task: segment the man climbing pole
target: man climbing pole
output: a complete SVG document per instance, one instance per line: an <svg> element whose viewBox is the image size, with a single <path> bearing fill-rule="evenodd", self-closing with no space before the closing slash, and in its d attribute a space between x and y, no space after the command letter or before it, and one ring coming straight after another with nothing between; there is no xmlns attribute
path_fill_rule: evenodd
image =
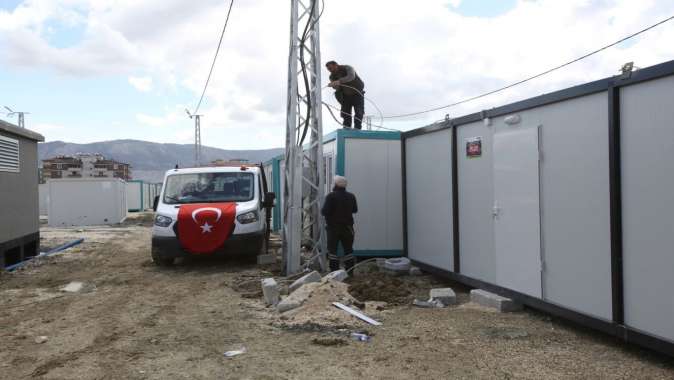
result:
<svg viewBox="0 0 674 380"><path fill-rule="evenodd" d="M362 129L362 122L364 115L364 83L357 74L354 68L348 65L340 65L334 61L330 61L326 63L326 67L330 74L330 81L329 86L335 89L335 96L341 106L341 115L343 119L343 126L346 128L351 128L352 122L352 107L354 112L353 119L354 129Z"/></svg>
<svg viewBox="0 0 674 380"><path fill-rule="evenodd" d="M344 253L344 265L347 270L351 269L355 263L355 259L353 255L354 231L354 223L353 214L358 212L357 202L355 195L347 191L346 192L347 182L346 178L339 176L334 176L334 188L332 192L326 196L322 210L322 215L325 217L327 230L327 247L330 270L334 271L339 269L339 257L337 254L339 242L341 243Z"/></svg>

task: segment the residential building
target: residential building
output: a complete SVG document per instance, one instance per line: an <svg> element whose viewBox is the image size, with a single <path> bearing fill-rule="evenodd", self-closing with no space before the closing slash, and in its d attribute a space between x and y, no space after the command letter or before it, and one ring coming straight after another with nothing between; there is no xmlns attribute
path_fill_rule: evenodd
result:
<svg viewBox="0 0 674 380"><path fill-rule="evenodd" d="M73 156L57 156L53 158L43 160L43 172L42 176L45 181L49 179L68 178L119 178L126 181L131 179L130 165L128 164L105 158L102 154L79 153Z"/></svg>

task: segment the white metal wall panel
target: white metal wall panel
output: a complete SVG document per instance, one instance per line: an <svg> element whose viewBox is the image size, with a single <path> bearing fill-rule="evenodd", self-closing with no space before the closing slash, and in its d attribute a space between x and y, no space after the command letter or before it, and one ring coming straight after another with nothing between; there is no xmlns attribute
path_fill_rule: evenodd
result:
<svg viewBox="0 0 674 380"><path fill-rule="evenodd" d="M388 173L387 196L387 217L386 221L387 235L387 243L385 248L389 250L402 250L404 245L403 241L402 192L402 163L401 140L387 140Z"/></svg>
<svg viewBox="0 0 674 380"><path fill-rule="evenodd" d="M609 193L608 140L608 94L604 92L521 112L522 126L541 125L541 211L543 259L543 295L546 300L583 313L608 320L612 316Z"/></svg>
<svg viewBox="0 0 674 380"><path fill-rule="evenodd" d="M359 210L355 217L356 239L354 249L359 250L402 250L402 209L400 159L400 142L392 140L360 139L346 138L345 143L345 175L349 183L347 188L357 196Z"/></svg>
<svg viewBox="0 0 674 380"><path fill-rule="evenodd" d="M345 175L348 181L348 190L356 195L358 201L359 211L354 215L356 238L354 246L354 250L366 250L381 249L386 243L386 237L387 199L387 147L385 141L372 140L345 139Z"/></svg>
<svg viewBox="0 0 674 380"><path fill-rule="evenodd" d="M143 206L143 211L148 208L152 206L152 200L151 185L148 183L143 183L143 203L142 208Z"/></svg>
<svg viewBox="0 0 674 380"><path fill-rule="evenodd" d="M674 213L674 167L672 156L674 149L674 108L671 103L674 98L674 76L662 79L621 88L621 124L623 232L624 295L626 324L674 342L674 274L674 223L671 218Z"/></svg>
<svg viewBox="0 0 674 380"><path fill-rule="evenodd" d="M126 183L118 179L59 179L49 181L49 225L53 227L70 226L103 225L120 223L125 219L127 207L126 202Z"/></svg>
<svg viewBox="0 0 674 380"><path fill-rule="evenodd" d="M452 163L451 149L452 143L451 130L443 130L437 132L421 135L406 139L406 179L407 213L407 241L409 258L445 270L453 271L452 185L451 173Z"/></svg>
<svg viewBox="0 0 674 380"><path fill-rule="evenodd" d="M38 184L39 200L39 215L44 216L48 215L49 192L48 183Z"/></svg>
<svg viewBox="0 0 674 380"><path fill-rule="evenodd" d="M495 133L493 139L494 171L494 228L494 236L496 263L496 280L499 285L526 294L540 298L542 290L541 280L540 229L538 128L523 128Z"/></svg>
<svg viewBox="0 0 674 380"><path fill-rule="evenodd" d="M127 204L128 210L140 210L141 206L141 191L142 183L138 182L126 182L126 192Z"/></svg>
<svg viewBox="0 0 674 380"><path fill-rule="evenodd" d="M470 277L493 283L496 279L495 274L494 227L492 213L494 191L493 180L492 127L485 126L482 121L458 127L457 134L458 146L459 202L460 264L461 273ZM472 139L481 138L482 154L478 157L466 157L466 139Z"/></svg>

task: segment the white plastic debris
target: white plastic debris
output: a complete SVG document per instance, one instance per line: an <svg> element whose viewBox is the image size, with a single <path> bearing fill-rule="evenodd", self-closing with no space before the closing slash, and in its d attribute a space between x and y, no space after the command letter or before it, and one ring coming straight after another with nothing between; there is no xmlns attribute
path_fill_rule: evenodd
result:
<svg viewBox="0 0 674 380"><path fill-rule="evenodd" d="M74 293L80 292L83 288L84 287L84 283L82 282L78 282L74 281L61 288L61 291L65 292Z"/></svg>
<svg viewBox="0 0 674 380"><path fill-rule="evenodd" d="M384 269L388 271L396 273L405 274L409 273L411 266L411 262L408 258L402 257L397 258L393 258L387 259L384 263Z"/></svg>
<svg viewBox="0 0 674 380"><path fill-rule="evenodd" d="M224 356L229 358L244 354L245 352L246 354L246 348L244 347L240 348L242 349L228 351L224 352Z"/></svg>
<svg viewBox="0 0 674 380"><path fill-rule="evenodd" d="M377 326L382 325L382 323L375 320L360 312L341 303L337 302L333 302L332 304L338 308L345 311L354 316L370 324Z"/></svg>
<svg viewBox="0 0 674 380"><path fill-rule="evenodd" d="M35 343L40 344L42 344L48 341L48 337L46 336L39 336L35 338Z"/></svg>

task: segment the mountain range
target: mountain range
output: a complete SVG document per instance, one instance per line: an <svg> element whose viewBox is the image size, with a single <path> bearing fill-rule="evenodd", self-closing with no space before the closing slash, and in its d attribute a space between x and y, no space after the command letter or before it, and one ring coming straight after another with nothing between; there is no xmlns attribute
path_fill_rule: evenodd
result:
<svg viewBox="0 0 674 380"><path fill-rule="evenodd" d="M176 164L180 167L189 167L194 165L194 144L167 144L136 140L112 140L108 141L81 144L58 141L42 143L38 144L38 154L40 160L60 155L73 155L79 153L98 153L110 159L131 164L132 178L152 182L162 182L165 171L174 168ZM202 163L207 163L219 159L225 160L244 159L252 163L264 162L284 152L282 148L259 150L226 150L212 147L202 146Z"/></svg>

